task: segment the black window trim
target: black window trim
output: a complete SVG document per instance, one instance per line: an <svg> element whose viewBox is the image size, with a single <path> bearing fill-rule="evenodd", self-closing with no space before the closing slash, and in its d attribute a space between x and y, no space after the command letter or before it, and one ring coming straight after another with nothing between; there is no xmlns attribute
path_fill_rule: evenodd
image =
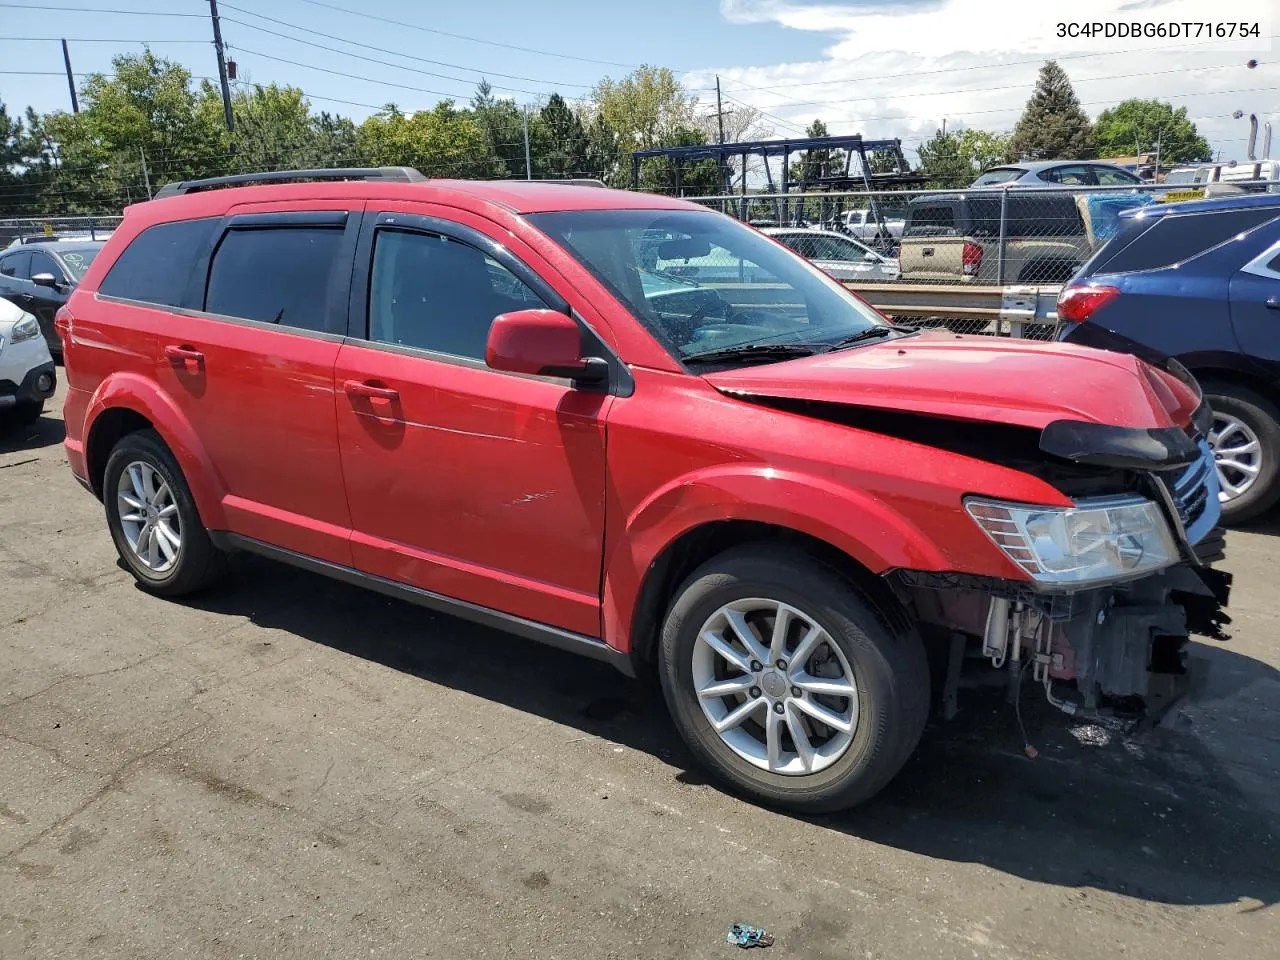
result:
<svg viewBox="0 0 1280 960"><path fill-rule="evenodd" d="M604 339L552 286L507 247L475 228L436 216L402 212L366 210L356 249L348 302L346 336L348 341L361 347L486 371L493 374L560 384L586 392L606 392L622 398L634 393L634 380L630 371ZM544 301L548 308L572 317L582 330L589 355L601 356L609 363L609 376L600 382L576 381L565 378L493 370L484 360L399 344L390 344L372 340L369 336L371 286L374 244L380 230L439 235L471 246L509 271Z"/></svg>

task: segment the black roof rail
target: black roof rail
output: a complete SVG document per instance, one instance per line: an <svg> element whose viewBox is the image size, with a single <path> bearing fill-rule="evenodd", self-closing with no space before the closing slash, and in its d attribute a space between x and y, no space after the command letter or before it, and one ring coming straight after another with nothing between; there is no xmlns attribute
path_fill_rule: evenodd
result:
<svg viewBox="0 0 1280 960"><path fill-rule="evenodd" d="M416 169L404 165L372 168L333 168L285 170L234 175L171 183L166 185L155 193L153 200L223 187L308 180L354 180L405 183L425 182L428 178Z"/></svg>

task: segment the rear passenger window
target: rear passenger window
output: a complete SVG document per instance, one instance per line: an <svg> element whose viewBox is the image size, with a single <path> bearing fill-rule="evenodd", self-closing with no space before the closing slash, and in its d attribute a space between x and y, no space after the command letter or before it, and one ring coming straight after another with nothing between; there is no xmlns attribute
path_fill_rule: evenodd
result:
<svg viewBox="0 0 1280 960"><path fill-rule="evenodd" d="M316 331L325 330L329 287L344 234L343 228L298 227L232 229L223 239L213 258L208 283L205 310L214 314Z"/></svg>
<svg viewBox="0 0 1280 960"><path fill-rule="evenodd" d="M218 222L213 218L159 224L146 229L133 240L112 266L100 285L99 294L165 306L181 306L194 263L204 251Z"/></svg>
<svg viewBox="0 0 1280 960"><path fill-rule="evenodd" d="M473 359L483 360L489 329L495 316L513 310L544 307L545 303L508 269L467 244L438 235L381 230L376 238L371 281L369 313L369 336L372 341L413 347Z"/></svg>
<svg viewBox="0 0 1280 960"><path fill-rule="evenodd" d="M30 253L25 251L10 255L0 260L0 276L8 276L17 279L26 279L29 275L28 266L30 258Z"/></svg>
<svg viewBox="0 0 1280 960"><path fill-rule="evenodd" d="M1273 207L1163 217L1131 243L1094 267L1099 272L1126 272L1157 269L1187 260L1222 244L1239 234L1253 229L1277 217L1277 210Z"/></svg>

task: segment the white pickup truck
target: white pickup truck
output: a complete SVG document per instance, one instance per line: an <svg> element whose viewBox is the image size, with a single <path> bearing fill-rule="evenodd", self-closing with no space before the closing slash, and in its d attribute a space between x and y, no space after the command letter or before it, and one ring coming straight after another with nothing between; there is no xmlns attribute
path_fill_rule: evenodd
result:
<svg viewBox="0 0 1280 960"><path fill-rule="evenodd" d="M844 224L849 233L853 236L864 241L875 240L881 230L881 225L870 209L849 210L844 215ZM904 226L904 219L900 217L892 217L885 215L883 226L894 239L901 238Z"/></svg>

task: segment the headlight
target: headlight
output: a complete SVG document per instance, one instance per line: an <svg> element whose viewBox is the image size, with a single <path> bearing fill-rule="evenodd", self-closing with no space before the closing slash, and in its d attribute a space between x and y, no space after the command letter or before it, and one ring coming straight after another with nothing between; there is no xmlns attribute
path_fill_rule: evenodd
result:
<svg viewBox="0 0 1280 960"><path fill-rule="evenodd" d="M11 343L20 343L40 336L41 332L36 319L30 314L26 315L13 326L9 338Z"/></svg>
<svg viewBox="0 0 1280 960"><path fill-rule="evenodd" d="M1041 585L1080 587L1136 577L1174 564L1180 559L1175 541L1160 510L1154 502L1136 497L1087 499L1070 508L1032 506L974 498L965 500L966 510L990 538L1015 563Z"/></svg>

